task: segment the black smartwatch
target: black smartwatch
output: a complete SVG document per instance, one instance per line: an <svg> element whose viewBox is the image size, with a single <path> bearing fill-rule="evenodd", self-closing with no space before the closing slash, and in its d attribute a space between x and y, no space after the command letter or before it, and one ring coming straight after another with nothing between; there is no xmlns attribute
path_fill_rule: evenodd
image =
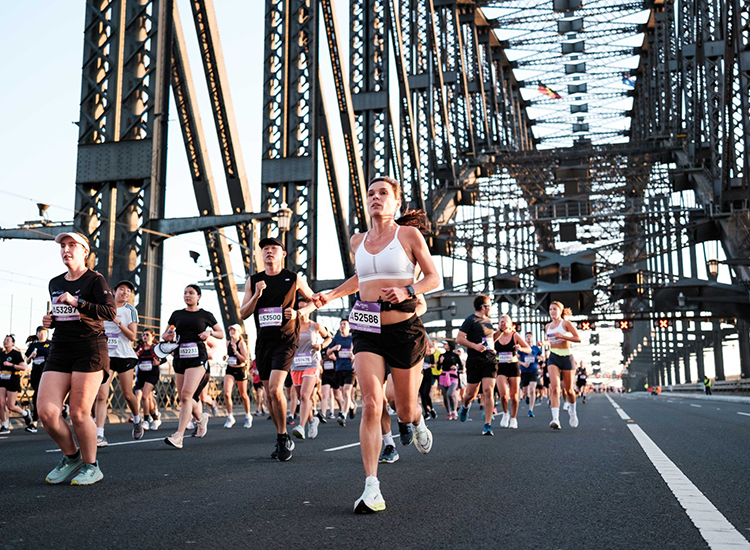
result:
<svg viewBox="0 0 750 550"><path fill-rule="evenodd" d="M416 293L412 285L408 285L405 287L411 298L414 298L416 295Z"/></svg>
<svg viewBox="0 0 750 550"><path fill-rule="evenodd" d="M85 302L82 298L79 297L77 301L77 305L79 308L83 306Z"/></svg>

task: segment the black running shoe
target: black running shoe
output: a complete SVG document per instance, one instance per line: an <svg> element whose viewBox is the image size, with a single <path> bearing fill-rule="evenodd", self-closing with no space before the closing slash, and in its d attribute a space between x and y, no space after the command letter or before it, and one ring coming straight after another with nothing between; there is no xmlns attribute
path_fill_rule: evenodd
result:
<svg viewBox="0 0 750 550"><path fill-rule="evenodd" d="M320 421L323 424L327 423L326 417L319 411L316 414L316 416Z"/></svg>
<svg viewBox="0 0 750 550"><path fill-rule="evenodd" d="M280 446L278 439L277 440L274 451L273 451L271 455L271 459L276 460L278 459L279 450Z"/></svg>
<svg viewBox="0 0 750 550"><path fill-rule="evenodd" d="M431 419L435 419L437 418L437 414L435 410L433 409L432 408L429 412Z"/></svg>
<svg viewBox="0 0 750 550"><path fill-rule="evenodd" d="M356 409L354 408L350 408L348 414L348 418L351 419L355 419L356 415Z"/></svg>
<svg viewBox="0 0 750 550"><path fill-rule="evenodd" d="M25 427L28 428L33 423L33 419L31 411L28 409L24 409L24 411L23 418L25 423Z"/></svg>
<svg viewBox="0 0 750 550"><path fill-rule="evenodd" d="M282 462L290 460L292 456L292 451L294 448L294 443L288 434L284 434L283 439L280 439L278 443L279 449L277 459Z"/></svg>
<svg viewBox="0 0 750 550"><path fill-rule="evenodd" d="M398 422L399 431L400 437L400 441L403 446L411 445L413 441L414 436L412 426L409 424L401 422Z"/></svg>

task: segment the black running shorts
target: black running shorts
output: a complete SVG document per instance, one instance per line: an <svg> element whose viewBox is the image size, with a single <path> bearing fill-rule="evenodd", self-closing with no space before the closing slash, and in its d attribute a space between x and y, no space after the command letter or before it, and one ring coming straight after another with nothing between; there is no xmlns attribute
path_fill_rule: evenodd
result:
<svg viewBox="0 0 750 550"><path fill-rule="evenodd" d="M573 370L573 364L570 355L566 356L561 356L551 351L547 363L548 367L553 365L557 367L563 371L569 371Z"/></svg>
<svg viewBox="0 0 750 550"><path fill-rule="evenodd" d="M495 379L497 374L497 363L494 355L487 354L486 356L475 357L468 357L466 367L468 384L479 384L483 378L488 378Z"/></svg>
<svg viewBox="0 0 750 550"><path fill-rule="evenodd" d="M343 388L346 385L353 385L354 381L354 370L342 370L340 371L336 371L337 387Z"/></svg>
<svg viewBox="0 0 750 550"><path fill-rule="evenodd" d="M154 366L151 371L138 371L136 376L136 380L134 390L143 390L145 384L148 383L155 387L160 379L160 372L158 366Z"/></svg>
<svg viewBox="0 0 750 550"><path fill-rule="evenodd" d="M230 376L234 377L235 381L239 382L240 381L245 381L248 379L248 375L246 367L239 367L227 366L226 369L225 376Z"/></svg>
<svg viewBox="0 0 750 550"><path fill-rule="evenodd" d="M109 368L109 361L107 339L103 337L90 340L80 340L72 342L51 342L49 355L44 367L45 371L68 373L77 372L98 372Z"/></svg>
<svg viewBox="0 0 750 550"><path fill-rule="evenodd" d="M324 370L321 379L321 385L329 385L334 390L340 387L338 383L337 372L334 370Z"/></svg>
<svg viewBox="0 0 750 550"><path fill-rule="evenodd" d="M265 344L259 339L256 346L256 364L260 379L264 381L270 380L271 371L278 370L289 372L296 352L297 347L296 343L285 341L275 341Z"/></svg>
<svg viewBox="0 0 750 550"><path fill-rule="evenodd" d="M532 382L536 382L537 380L538 373L534 372L528 373L521 372L521 386L524 387L528 386Z"/></svg>
<svg viewBox="0 0 750 550"><path fill-rule="evenodd" d="M9 392L20 392L21 390L20 376L11 376L11 378L6 380L0 379L0 388L5 389ZM2 406L5 406L4 402Z"/></svg>
<svg viewBox="0 0 750 550"><path fill-rule="evenodd" d="M421 320L418 316L414 315L410 318L398 323L381 326L381 333L362 332L357 330L352 330L353 338L353 345L352 350L354 354L366 352L381 356L392 369L408 369L420 364L424 357L427 347L427 335Z"/></svg>
<svg viewBox="0 0 750 550"><path fill-rule="evenodd" d="M123 373L134 369L137 363L137 358L126 358L110 357L110 370L119 373Z"/></svg>
<svg viewBox="0 0 750 550"><path fill-rule="evenodd" d="M519 377L521 373L520 372L520 368L517 362L511 363L497 363L497 375L500 376L500 375L505 376L509 378L514 377Z"/></svg>

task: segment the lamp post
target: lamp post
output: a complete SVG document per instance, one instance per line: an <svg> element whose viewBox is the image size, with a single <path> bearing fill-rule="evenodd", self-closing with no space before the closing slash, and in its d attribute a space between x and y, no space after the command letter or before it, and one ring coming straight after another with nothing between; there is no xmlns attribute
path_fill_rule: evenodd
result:
<svg viewBox="0 0 750 550"><path fill-rule="evenodd" d="M716 281L717 279L719 267L719 260L715 259L709 259L706 263L707 268L708 276L711 281Z"/></svg>
<svg viewBox="0 0 750 550"><path fill-rule="evenodd" d="M279 208L276 213L277 224L279 229L283 234L290 230L291 226L292 214L292 210L288 206L286 202L282 202Z"/></svg>

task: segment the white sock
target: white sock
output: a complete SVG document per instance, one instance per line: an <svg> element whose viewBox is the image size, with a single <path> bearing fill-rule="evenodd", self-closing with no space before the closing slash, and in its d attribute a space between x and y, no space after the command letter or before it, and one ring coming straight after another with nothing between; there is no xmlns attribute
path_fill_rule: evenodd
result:
<svg viewBox="0 0 750 550"><path fill-rule="evenodd" d="M379 482L377 477L375 476L367 476L366 479L366 486L371 485L379 486Z"/></svg>
<svg viewBox="0 0 750 550"><path fill-rule="evenodd" d="M245 414L245 418L247 419L251 417L251 413L250 412L246 412Z"/></svg>
<svg viewBox="0 0 750 550"><path fill-rule="evenodd" d="M559 421L559 407L551 407L551 409L553 421Z"/></svg>
<svg viewBox="0 0 750 550"><path fill-rule="evenodd" d="M97 437L104 437L104 428L97 428Z"/></svg>
<svg viewBox="0 0 750 550"><path fill-rule="evenodd" d="M133 420L134 423L136 424L141 422L141 417L138 413L138 415L134 415Z"/></svg>
<svg viewBox="0 0 750 550"><path fill-rule="evenodd" d="M384 444L388 447L388 445L395 446L394 440L392 435L389 431L389 433L385 434L382 436Z"/></svg>
<svg viewBox="0 0 750 550"><path fill-rule="evenodd" d="M418 431L422 431L425 427L424 417L420 415L419 420L416 424L413 424L417 432Z"/></svg>
<svg viewBox="0 0 750 550"><path fill-rule="evenodd" d="M569 412L571 415L575 415L576 413L576 403L574 402L569 405Z"/></svg>
<svg viewBox="0 0 750 550"><path fill-rule="evenodd" d="M234 420L234 416L233 413L229 413L227 416L228 419L230 419Z"/></svg>

